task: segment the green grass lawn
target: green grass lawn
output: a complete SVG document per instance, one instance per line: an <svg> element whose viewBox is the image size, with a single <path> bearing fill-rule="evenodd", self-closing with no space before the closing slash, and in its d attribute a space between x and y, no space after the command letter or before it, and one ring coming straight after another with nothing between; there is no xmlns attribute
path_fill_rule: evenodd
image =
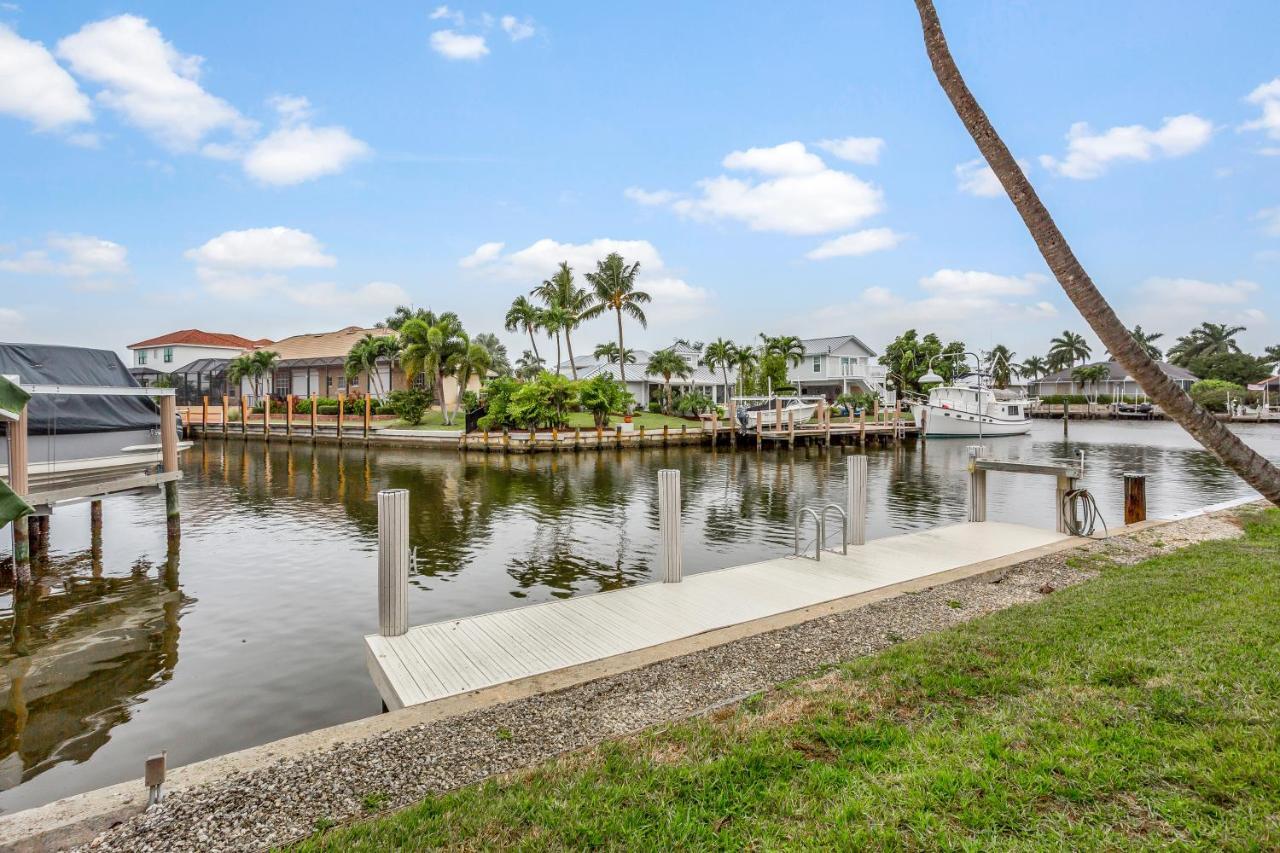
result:
<svg viewBox="0 0 1280 853"><path fill-rule="evenodd" d="M677 431L683 426L687 426L691 432L700 429L699 421L686 419L647 412L638 412L633 417L633 423L637 428L642 425L646 430L655 429L660 430L664 424ZM587 412L572 412L567 415L567 423L570 428L576 427L595 429L593 416ZM622 422L622 416L615 415L610 418L609 428L611 429Z"/></svg>
<svg viewBox="0 0 1280 853"><path fill-rule="evenodd" d="M1106 567L1093 582L850 662L811 680L790 684L714 715L612 742L523 773L430 798L410 809L316 836L302 850L463 848L766 849L894 849L1123 848L1280 849L1280 513L1272 511L1249 522L1244 540L1203 544L1131 567Z"/></svg>
<svg viewBox="0 0 1280 853"><path fill-rule="evenodd" d="M379 424L379 428L410 430L454 430L461 431L466 417L461 413L455 415L453 425L444 424L442 412L435 410L427 411L419 425L411 425L399 420L388 422L384 424Z"/></svg>

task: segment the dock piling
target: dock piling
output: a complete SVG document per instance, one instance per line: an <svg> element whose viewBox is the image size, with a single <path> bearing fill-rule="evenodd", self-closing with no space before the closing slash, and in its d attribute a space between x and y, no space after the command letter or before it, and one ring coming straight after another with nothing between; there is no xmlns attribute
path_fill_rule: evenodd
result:
<svg viewBox="0 0 1280 853"><path fill-rule="evenodd" d="M28 468L28 437L29 405L24 405L19 413L19 419L7 424L9 479L9 486L18 496L25 496L29 491ZM24 519L19 519L12 523L13 553L15 568L15 581L19 584L28 584L31 579L29 528Z"/></svg>
<svg viewBox="0 0 1280 853"><path fill-rule="evenodd" d="M1134 524L1146 520L1146 492L1145 488L1146 476L1140 473L1126 472L1124 476L1124 521L1126 525Z"/></svg>
<svg viewBox="0 0 1280 853"><path fill-rule="evenodd" d="M682 581L683 568L680 520L681 514L680 471L676 469L663 469L658 471L659 527L662 546L664 573L664 583L678 583Z"/></svg>
<svg viewBox="0 0 1280 853"><path fill-rule="evenodd" d="M160 397L160 430L162 453L162 470L166 473L178 472L176 398L171 394ZM180 535L180 513L177 480L170 480L164 483L168 537L171 542L176 542Z"/></svg>
<svg viewBox="0 0 1280 853"><path fill-rule="evenodd" d="M405 489L388 489L377 492L378 521L378 585L379 633L383 636L400 636L408 631L408 589L410 560L409 547L409 491Z"/></svg>
<svg viewBox="0 0 1280 853"><path fill-rule="evenodd" d="M857 545L865 545L868 486L868 461L865 455L848 456L846 461L847 473L847 489L846 508L848 536L848 544Z"/></svg>
<svg viewBox="0 0 1280 853"><path fill-rule="evenodd" d="M975 464L977 460L984 458L986 450L982 445L974 445L968 447L970 461L969 468L970 476L968 498L968 522L986 522L987 513L986 470L979 468Z"/></svg>

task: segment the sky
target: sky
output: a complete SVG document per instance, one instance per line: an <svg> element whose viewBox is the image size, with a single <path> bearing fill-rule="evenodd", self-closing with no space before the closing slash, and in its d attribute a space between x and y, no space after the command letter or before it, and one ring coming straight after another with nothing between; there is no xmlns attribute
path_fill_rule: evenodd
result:
<svg viewBox="0 0 1280 853"><path fill-rule="evenodd" d="M457 312L470 332L498 331L517 357L528 341L501 329L506 307L568 261L579 278L611 250L641 264L640 287L652 296L647 329L628 324L628 345L654 348L677 338L751 340L767 334L857 335L878 349L909 326L985 349L1002 342L1022 357L1043 353L1052 334L1089 331L1059 288L932 76L913 3L528 3L217 3L0 2L0 339L113 348L191 326L255 339L373 324L399 303ZM1164 332L1166 345L1202 320L1247 326L1240 342L1255 351L1280 340L1280 3L1268 2L937 2L954 55L975 93L1094 279L1127 324ZM579 351L615 335L607 317L575 333Z"/></svg>

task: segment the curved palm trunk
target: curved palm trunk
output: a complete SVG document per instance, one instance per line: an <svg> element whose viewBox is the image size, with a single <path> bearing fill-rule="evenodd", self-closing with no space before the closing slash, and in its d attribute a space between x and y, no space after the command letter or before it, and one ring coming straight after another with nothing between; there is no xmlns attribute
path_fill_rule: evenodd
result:
<svg viewBox="0 0 1280 853"><path fill-rule="evenodd" d="M915 0L922 26L926 49L936 76L956 112L1013 203L1055 278L1104 345L1156 403L1205 447L1271 502L1280 506L1280 470L1246 444L1178 387L1130 334L1082 266L1019 166L968 88L950 52L932 0Z"/></svg>
<svg viewBox="0 0 1280 853"><path fill-rule="evenodd" d="M529 335L535 359L540 365L541 359L536 344L536 340L534 335L532 326L526 326Z"/></svg>
<svg viewBox="0 0 1280 853"><path fill-rule="evenodd" d="M566 327L564 331L567 352L571 367L572 380L576 381L578 378L571 341L570 330Z"/></svg>
<svg viewBox="0 0 1280 853"><path fill-rule="evenodd" d="M621 381L625 390L626 382L626 352L623 341L623 332L621 312L620 307L615 306L617 318L619 349L619 361Z"/></svg>
<svg viewBox="0 0 1280 853"><path fill-rule="evenodd" d="M437 368L435 371L435 384L438 402L440 407L443 422L446 426L452 423L452 419L449 408L445 399L445 390L444 381L445 375L443 369Z"/></svg>

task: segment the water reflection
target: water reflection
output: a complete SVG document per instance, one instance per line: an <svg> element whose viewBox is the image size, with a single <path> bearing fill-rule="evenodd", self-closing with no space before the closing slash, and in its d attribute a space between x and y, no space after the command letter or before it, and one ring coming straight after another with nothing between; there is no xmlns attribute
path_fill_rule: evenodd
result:
<svg viewBox="0 0 1280 853"><path fill-rule="evenodd" d="M193 602L179 591L179 553L175 547L158 568L144 558L135 562L125 576L103 576L100 536L95 536L90 549L53 559L42 557L33 563L33 585L9 590L8 646L0 656L0 694L5 697L0 713L0 788L11 788L61 762L84 762L109 739L112 728L128 721L145 694L171 679L178 663L179 620L184 608Z"/></svg>
<svg viewBox="0 0 1280 853"><path fill-rule="evenodd" d="M789 553L797 508L843 500L847 450L738 451L679 448L515 457L235 441L203 443L184 455L182 577L179 585L177 554L166 551L161 497L121 496L106 501L104 534L90 538L86 507L59 509L39 583L22 599L0 589L0 715L0 810L8 811L136 776L140 756L166 748L177 765L377 712L379 704L364 667L360 637L376 628L376 492L386 487L410 490L412 542L421 561L411 589L410 619L423 623L651 581L659 570L656 471L681 469L685 571L692 573ZM1070 461L1081 448L1087 452L1086 486L1097 496L1108 521L1120 518L1122 472L1147 472L1149 507L1157 515L1224 500L1246 490L1211 457L1169 424L1076 424L1065 442L1057 424L1037 424L1033 435L991 442L994 454L1008 459ZM869 536L878 537L965 519L967 457L963 440L869 450ZM989 518L1053 527L1053 485L1051 479L993 473L989 478ZM1280 454L1280 428L1240 428L1249 442L1273 459ZM184 653L177 667L180 618Z"/></svg>

